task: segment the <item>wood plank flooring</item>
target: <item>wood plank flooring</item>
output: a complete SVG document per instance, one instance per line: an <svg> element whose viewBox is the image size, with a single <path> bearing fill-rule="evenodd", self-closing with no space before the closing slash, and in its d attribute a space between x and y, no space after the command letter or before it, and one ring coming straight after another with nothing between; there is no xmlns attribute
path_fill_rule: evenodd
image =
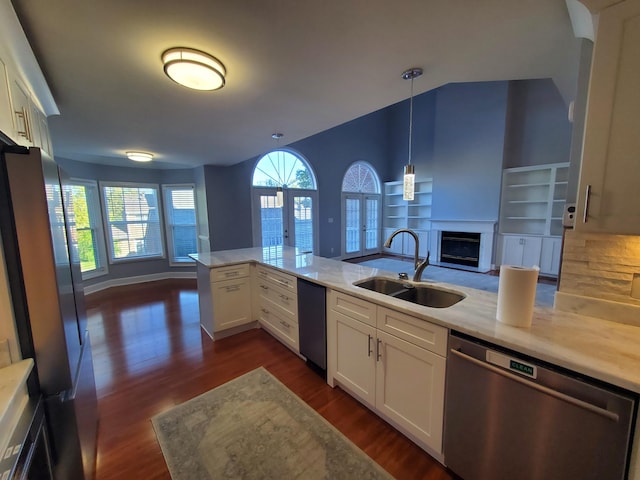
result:
<svg viewBox="0 0 640 480"><path fill-rule="evenodd" d="M195 281L175 281L131 286L87 295L87 310L92 343L99 407L98 455L96 480L123 479L170 479L149 418L260 366L264 367L330 422L397 479L453 480L455 476L396 430L338 388L332 389L298 357L263 330L255 329L214 343L199 327L198 302Z"/></svg>

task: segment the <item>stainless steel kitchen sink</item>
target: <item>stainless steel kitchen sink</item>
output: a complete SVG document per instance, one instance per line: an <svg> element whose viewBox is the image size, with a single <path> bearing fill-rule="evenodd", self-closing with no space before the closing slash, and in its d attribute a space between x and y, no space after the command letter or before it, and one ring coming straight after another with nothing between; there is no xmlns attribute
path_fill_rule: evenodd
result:
<svg viewBox="0 0 640 480"><path fill-rule="evenodd" d="M432 285L410 282L407 280L398 280L385 277L373 277L353 283L356 286L413 303L434 308L447 308L459 302L465 298L464 294L455 291L443 289Z"/></svg>

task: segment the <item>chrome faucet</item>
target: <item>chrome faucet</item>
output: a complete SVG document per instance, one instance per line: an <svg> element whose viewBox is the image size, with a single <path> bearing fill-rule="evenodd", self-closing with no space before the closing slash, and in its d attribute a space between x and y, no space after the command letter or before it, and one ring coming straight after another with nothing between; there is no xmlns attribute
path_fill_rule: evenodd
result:
<svg viewBox="0 0 640 480"><path fill-rule="evenodd" d="M384 248L390 248L392 241L397 234L404 233L408 233L413 237L415 241L415 245L414 264L415 272L413 277L413 281L417 282L421 281L421 277L424 270L429 264L430 252L428 251L427 255L424 261L420 261L419 256L419 240L418 236L414 231L405 228L401 228L393 232L384 243Z"/></svg>

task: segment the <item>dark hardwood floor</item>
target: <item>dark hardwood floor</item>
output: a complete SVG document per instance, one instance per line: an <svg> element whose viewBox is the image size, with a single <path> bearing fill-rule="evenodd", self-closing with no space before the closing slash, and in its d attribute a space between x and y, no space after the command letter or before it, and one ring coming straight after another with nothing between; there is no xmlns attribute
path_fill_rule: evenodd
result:
<svg viewBox="0 0 640 480"><path fill-rule="evenodd" d="M330 422L397 479L421 479L448 480L457 478L427 454L339 388L332 389L298 357L264 331L257 329L225 339L213 342L199 327L197 294L194 281L176 281L130 286L87 295L87 310L93 350L100 419L98 442L97 480L118 479L170 479L169 474L151 424L151 417L262 365Z"/></svg>

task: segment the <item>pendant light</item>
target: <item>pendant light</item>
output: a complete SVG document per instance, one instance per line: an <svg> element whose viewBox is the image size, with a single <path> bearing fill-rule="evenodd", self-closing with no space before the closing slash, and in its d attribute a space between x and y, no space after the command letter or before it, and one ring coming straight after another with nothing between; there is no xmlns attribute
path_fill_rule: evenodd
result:
<svg viewBox="0 0 640 480"><path fill-rule="evenodd" d="M281 208L283 207L283 189L281 185L277 187L276 192L276 207ZM279 140L283 137L283 133L277 132L272 134L272 138L276 140L277 145L276 149L280 148L279 147Z"/></svg>
<svg viewBox="0 0 640 480"><path fill-rule="evenodd" d="M421 68L414 67L403 72L401 77L406 80L411 80L410 108L409 111L409 126L408 149L408 163L404 166L403 189L403 200L414 200L414 196L415 174L414 165L411 164L412 150L412 134L413 112L413 80L422 75L423 71Z"/></svg>

